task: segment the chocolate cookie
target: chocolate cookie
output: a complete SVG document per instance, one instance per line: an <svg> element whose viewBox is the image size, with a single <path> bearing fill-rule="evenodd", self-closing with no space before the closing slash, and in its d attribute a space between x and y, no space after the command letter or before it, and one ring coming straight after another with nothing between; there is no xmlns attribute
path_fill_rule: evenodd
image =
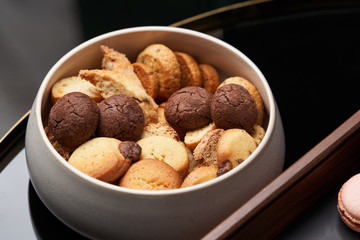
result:
<svg viewBox="0 0 360 240"><path fill-rule="evenodd" d="M200 87L196 87L192 86L183 88L174 93L168 100L164 111L166 119L173 127L187 130L191 130L206 126L208 124L211 122L210 105L212 94L206 90Z"/></svg>
<svg viewBox="0 0 360 240"><path fill-rule="evenodd" d="M48 129L55 139L57 141L68 148L73 149L85 142L93 135L98 125L99 119L99 109L94 100L84 93L76 92L71 92L60 98L53 106L50 111L48 122Z"/></svg>
<svg viewBox="0 0 360 240"><path fill-rule="evenodd" d="M253 98L247 90L243 87L239 85L235 84L227 84L219 88L218 88L213 97L211 103L211 117L217 127L224 129L239 128L244 129L248 132L250 132L256 122L257 118L257 107L255 102Z"/></svg>
<svg viewBox="0 0 360 240"><path fill-rule="evenodd" d="M100 114L100 118L99 125L97 131L97 135L103 137L110 137L118 139L122 141L132 141L137 139L140 135L144 127L145 123L145 118L142 110L138 103L131 97L124 95L117 94L119 95L114 95L106 99L99 104Z"/></svg>
<svg viewBox="0 0 360 240"><path fill-rule="evenodd" d="M118 148L119 148L120 153L127 159L131 160L133 162L139 161L142 149L136 142L132 141L124 141L120 143Z"/></svg>

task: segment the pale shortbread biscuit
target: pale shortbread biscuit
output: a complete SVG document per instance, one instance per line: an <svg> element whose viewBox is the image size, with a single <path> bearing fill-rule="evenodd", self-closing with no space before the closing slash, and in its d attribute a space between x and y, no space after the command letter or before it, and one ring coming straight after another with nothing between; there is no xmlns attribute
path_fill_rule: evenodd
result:
<svg viewBox="0 0 360 240"><path fill-rule="evenodd" d="M159 86L158 79L155 73L152 69L152 68L144 64L140 63L133 63L133 67L136 74L140 80L147 93L154 99L156 99L159 90Z"/></svg>
<svg viewBox="0 0 360 240"><path fill-rule="evenodd" d="M181 76L181 72L179 64L173 51L166 46L162 44L152 44L145 48L138 56L136 62L142 63L151 67L156 74L158 78L159 84L159 89L157 97L157 100L162 101L166 101L171 95L171 94L180 89Z"/></svg>
<svg viewBox="0 0 360 240"><path fill-rule="evenodd" d="M181 74L181 88L189 86L196 86L201 87L203 81L201 72L199 66L197 62L192 56L188 54L183 52L175 51L175 55L180 66Z"/></svg>
<svg viewBox="0 0 360 240"><path fill-rule="evenodd" d="M160 122L154 123L150 123L146 125L145 126L141 135L140 138L143 138L152 136L156 135L157 136L163 136L171 138L177 141L180 141L179 135L177 133L171 126L165 123L158 121Z"/></svg>
<svg viewBox="0 0 360 240"><path fill-rule="evenodd" d="M264 112L264 106L263 101L259 92L257 88L251 82L244 78L240 77L231 77L226 79L220 84L219 88L224 85L227 84L237 84L242 86L248 91L255 101L257 108L257 119L256 124L261 125L263 124Z"/></svg>
<svg viewBox="0 0 360 240"><path fill-rule="evenodd" d="M207 133L215 129L216 129L216 125L212 122L211 123L202 128L193 130L186 133L184 138L184 142L189 149L190 151L194 151L195 147L199 144L203 136Z"/></svg>
<svg viewBox="0 0 360 240"><path fill-rule="evenodd" d="M123 94L134 98L139 104L143 111L145 118L145 123L157 121L157 105L153 99L147 94L140 81L135 75L136 78L128 77L124 74L118 71L102 70L95 69L93 70L82 70L79 72L79 76L84 79L92 83L104 98L107 98L114 95L119 94Z"/></svg>
<svg viewBox="0 0 360 240"><path fill-rule="evenodd" d="M202 83L203 88L204 88L213 94L216 90L218 87L220 83L220 79L219 75L217 71L212 65L206 64L200 64L199 67L200 68L203 80L203 85Z"/></svg>
<svg viewBox="0 0 360 240"><path fill-rule="evenodd" d="M253 152L256 148L257 144L254 138L249 135L245 130L241 129L228 129L223 133L218 142L217 149L217 162L219 169L225 167L229 170L233 169L247 159Z"/></svg>
<svg viewBox="0 0 360 240"><path fill-rule="evenodd" d="M71 155L68 161L68 163L82 172L90 176L102 181L106 182L111 183L115 181L121 177L129 167L131 163L131 160L125 158L121 153L119 147L121 141L114 138L97 137L90 140L79 146Z"/></svg>
<svg viewBox="0 0 360 240"><path fill-rule="evenodd" d="M181 186L182 180L178 173L169 165L161 161L154 159L143 159L131 165L127 172L123 176L120 181L119 186L127 188L142 190L165 190L176 189Z"/></svg>
<svg viewBox="0 0 360 240"><path fill-rule="evenodd" d="M55 83L52 87L51 94L51 98L53 105L59 99L66 94L72 92L81 92L91 97L94 101L98 103L102 101L104 99L103 98L100 94L95 88L92 84L85 80L84 80L77 76L74 76L70 77L64 78Z"/></svg>
<svg viewBox="0 0 360 240"><path fill-rule="evenodd" d="M181 188L183 188L193 186L198 184L203 183L216 178L217 177L217 173L218 167L215 165L211 165L213 166L201 166L197 168L196 168L191 172L188 175L184 180L181 186Z"/></svg>
<svg viewBox="0 0 360 240"><path fill-rule="evenodd" d="M188 174L189 166L189 157L186 149L184 145L180 142L168 137L160 136L152 136L146 138L140 139L137 143L141 146L142 150L141 154L140 159L149 159L147 158L156 159L162 161L168 164L174 168L179 174L183 178Z"/></svg>
<svg viewBox="0 0 360 240"><path fill-rule="evenodd" d="M217 165L217 148L218 142L221 136L223 135L224 131L223 129L216 129L211 131L210 131L203 136L200 142L194 150L193 155L197 166L202 165L210 166L211 165Z"/></svg>
<svg viewBox="0 0 360 240"><path fill-rule="evenodd" d="M255 140L258 146L260 144L265 135L265 131L260 125L256 124L255 124L252 131L251 130L250 134Z"/></svg>

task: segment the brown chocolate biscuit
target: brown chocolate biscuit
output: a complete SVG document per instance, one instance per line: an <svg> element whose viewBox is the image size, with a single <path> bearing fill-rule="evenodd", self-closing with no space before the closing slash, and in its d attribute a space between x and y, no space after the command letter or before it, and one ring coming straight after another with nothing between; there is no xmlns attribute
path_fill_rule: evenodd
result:
<svg viewBox="0 0 360 240"><path fill-rule="evenodd" d="M173 127L187 130L191 130L206 126L208 124L211 122L210 105L212 94L206 90L200 87L196 87L186 87L181 89L176 92L169 98L165 107L165 116L167 120Z"/></svg>
<svg viewBox="0 0 360 240"><path fill-rule="evenodd" d="M196 86L201 87L202 85L202 77L200 69L198 64L194 58L190 55L186 53L182 52L174 52L178 62L180 66L181 74L181 88L189 86Z"/></svg>
<svg viewBox="0 0 360 240"><path fill-rule="evenodd" d="M211 103L211 115L212 119L218 128L227 129L236 128L240 128L244 129L248 132L250 132L256 122L257 118L257 107L255 102L253 98L247 90L243 87L239 85L235 84L227 84L219 88L218 88L213 97Z"/></svg>
<svg viewBox="0 0 360 240"><path fill-rule="evenodd" d="M80 145L89 139L94 133L98 125L99 119L99 109L94 100L84 93L76 92L71 92L60 98L53 106L50 111L48 122L48 130L57 141L64 146L72 149Z"/></svg>
<svg viewBox="0 0 360 240"><path fill-rule="evenodd" d="M138 103L131 97L124 95L117 94L119 95L114 95L106 99L99 104L100 114L100 118L99 125L97 131L97 135L103 137L109 137L118 139L122 141L132 141L137 139L140 135L144 127L145 123L145 118L142 110Z"/></svg>
<svg viewBox="0 0 360 240"><path fill-rule="evenodd" d="M120 143L118 147L120 152L124 157L126 159L130 160L131 162L135 162L139 160L140 158L141 152L142 150L140 146L136 142L130 141L124 141Z"/></svg>
<svg viewBox="0 0 360 240"><path fill-rule="evenodd" d="M244 78L240 77L231 77L226 79L220 84L219 88L220 87L226 84L230 84L231 83L240 85L244 87L251 95L254 99L257 106L257 120L256 124L260 125L261 126L263 122L264 114L264 105L260 93L256 87L251 82Z"/></svg>

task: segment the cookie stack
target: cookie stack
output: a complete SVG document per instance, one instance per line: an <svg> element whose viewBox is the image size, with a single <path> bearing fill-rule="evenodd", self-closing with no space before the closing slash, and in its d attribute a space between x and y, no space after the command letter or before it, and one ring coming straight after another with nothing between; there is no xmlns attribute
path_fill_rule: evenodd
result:
<svg viewBox="0 0 360 240"><path fill-rule="evenodd" d="M126 55L104 45L99 48L103 55L102 69L82 69L77 76L70 76L60 80L53 85L51 95L52 105L45 130L50 141L59 154L73 166L82 172L97 179L122 187L146 190L166 190L192 186L208 181L226 173L242 163L253 153L264 137L265 131L263 127L264 107L260 93L252 83L244 78L237 76L221 80L215 67L206 63L198 63L191 54L171 49L163 44L153 44L140 51L135 62L130 62Z"/></svg>

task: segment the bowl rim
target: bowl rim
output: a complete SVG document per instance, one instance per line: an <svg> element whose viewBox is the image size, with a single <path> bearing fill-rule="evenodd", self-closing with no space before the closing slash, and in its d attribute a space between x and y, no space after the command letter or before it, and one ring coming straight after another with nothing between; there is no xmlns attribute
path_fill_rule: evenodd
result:
<svg viewBox="0 0 360 240"><path fill-rule="evenodd" d="M76 175L80 178L98 187L119 193L147 196L166 196L190 193L205 189L237 174L250 165L259 154L262 149L267 145L274 131L276 114L275 100L269 85L261 71L258 68L250 59L239 50L227 43L210 35L193 30L178 27L164 26L141 26L117 30L102 34L86 41L78 45L68 52L56 62L46 75L39 88L34 104L34 113L29 113L35 115L35 123L40 135L41 139L50 152L55 158L60 165ZM251 155L240 165L228 172L216 178L206 182L189 187L169 190L156 190L158 191L130 189L107 183L89 176L72 166L57 152L48 139L45 132L42 119L42 105L44 93L48 83L52 76L63 63L79 51L89 46L100 42L106 39L120 35L138 32L148 32L148 31L171 32L195 36L218 44L239 55L256 73L259 77L269 99L269 107L268 112L269 118L266 132L262 141Z"/></svg>

